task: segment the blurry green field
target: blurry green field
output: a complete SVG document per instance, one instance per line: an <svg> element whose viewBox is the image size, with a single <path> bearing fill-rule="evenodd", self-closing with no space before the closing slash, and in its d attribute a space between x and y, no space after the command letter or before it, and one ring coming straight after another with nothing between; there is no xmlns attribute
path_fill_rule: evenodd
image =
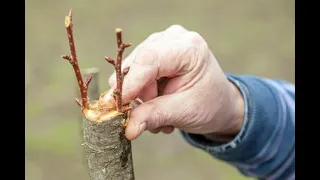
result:
<svg viewBox="0 0 320 180"><path fill-rule="evenodd" d="M76 46L81 68L99 67L101 71L99 80L101 88L106 90L108 77L111 73L112 67L102 59L105 55L114 56L116 52L114 28L121 27L124 31L124 39L134 44L127 54L151 33L163 30L173 24L179 24L191 30L199 32L206 40L223 68L227 72L253 74L273 78L281 78L294 82L294 0L271 0L267 1L245 0L241 1L231 0L204 0L194 1L180 0L172 1L168 0L156 1L139 0L131 1L90 1L76 0L64 1L58 0L54 1L26 0L26 156L26 180L88 180L82 153L79 114L79 109L73 101L76 94L75 78L70 64L60 58L61 54L68 53L68 45L64 25L64 17L70 8L73 8ZM175 179L192 180L196 179L237 180L247 179L232 167L224 163L213 159L207 154L188 145L177 132L172 135L154 135L147 133L137 140L133 141L133 155L137 180L151 180Z"/></svg>

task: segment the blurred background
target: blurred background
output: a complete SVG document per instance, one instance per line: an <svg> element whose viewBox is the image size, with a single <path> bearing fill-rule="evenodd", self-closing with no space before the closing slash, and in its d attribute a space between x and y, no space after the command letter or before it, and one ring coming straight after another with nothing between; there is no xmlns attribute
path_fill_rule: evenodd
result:
<svg viewBox="0 0 320 180"><path fill-rule="evenodd" d="M295 73L294 54L294 0L200 0L196 1L178 0L173 1L169 0L153 1L142 0L126 1L122 0L88 1L80 0L56 1L26 0L26 75L25 83L26 103L26 163L26 180L88 180L81 144L79 110L74 100L77 93L74 73L70 64L60 58L61 54L69 54L68 42L64 26L64 18L70 8L73 8L74 20L74 32L77 52L81 68L99 67L101 72L99 82L101 90L106 90L108 86L107 80L113 69L103 58L105 55L116 56L116 45L114 29L120 26L124 31L124 40L134 43L132 47L126 51L125 56L150 34L154 32L163 30L173 24L179 24L188 29L199 32L207 41L213 52L226 72L251 74L273 78L279 78L294 82ZM132 142L135 174L137 180L153 180L174 179L193 180L197 179L234 180L248 179L240 174L237 170L227 164L214 159L208 154L192 147L183 140L178 132L170 135L144 133L139 139Z"/></svg>

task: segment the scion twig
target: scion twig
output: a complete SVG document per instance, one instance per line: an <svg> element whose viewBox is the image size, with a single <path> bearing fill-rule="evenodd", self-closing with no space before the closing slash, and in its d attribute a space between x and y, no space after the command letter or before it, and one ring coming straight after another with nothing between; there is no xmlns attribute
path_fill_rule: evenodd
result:
<svg viewBox="0 0 320 180"><path fill-rule="evenodd" d="M105 59L107 61L114 66L116 74L116 82L117 84L115 89L113 92L113 97L116 103L116 105L117 111L122 112L126 112L130 110L132 108L123 108L122 101L122 90L123 80L125 76L126 75L127 75L129 71L129 67L125 68L122 72L121 69L122 59L123 53L125 49L131 46L131 43L123 43L122 38L122 31L120 28L116 28L117 48L117 56L116 60L106 56Z"/></svg>
<svg viewBox="0 0 320 180"><path fill-rule="evenodd" d="M62 55L62 58L69 61L72 66L76 76L80 91L81 99L82 100L76 99L77 104L83 109L88 109L88 100L87 93L88 87L92 78L93 77L89 77L86 81L85 83L84 83L79 66L77 57L76 52L74 40L73 31L72 12L72 10L70 10L68 14L65 18L65 26L67 33L69 44L70 51L71 55Z"/></svg>

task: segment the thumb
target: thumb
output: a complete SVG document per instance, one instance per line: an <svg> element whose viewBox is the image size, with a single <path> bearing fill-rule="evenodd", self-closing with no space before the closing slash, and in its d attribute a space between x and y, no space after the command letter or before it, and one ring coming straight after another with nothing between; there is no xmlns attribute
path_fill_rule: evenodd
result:
<svg viewBox="0 0 320 180"><path fill-rule="evenodd" d="M135 139L141 135L145 130L151 130L163 126L171 125L175 127L180 127L183 120L188 116L186 112L190 113L190 109L193 106L189 106L183 101L188 98L185 92L183 93L177 93L158 97L140 105L132 110L126 129L126 137L131 140Z"/></svg>

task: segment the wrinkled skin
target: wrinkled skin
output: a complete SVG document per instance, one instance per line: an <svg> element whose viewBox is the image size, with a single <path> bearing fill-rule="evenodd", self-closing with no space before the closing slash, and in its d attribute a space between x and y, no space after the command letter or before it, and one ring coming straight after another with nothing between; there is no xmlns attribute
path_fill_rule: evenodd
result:
<svg viewBox="0 0 320 180"><path fill-rule="evenodd" d="M128 139L132 140L138 137L146 130L155 133L161 132L170 133L176 128L180 129L187 132L198 134L207 134L211 133L224 134L228 134L237 133L241 126L243 115L243 101L239 90L226 78L224 73L208 46L205 40L197 33L186 29L178 25L172 25L164 31L151 34L149 37L136 47L133 51L123 62L122 69L130 65L130 70L124 80L123 87L123 101L128 102L139 97L144 103L133 109L126 130L126 135ZM109 79L111 90L115 88L115 72ZM159 78L164 81L166 83L160 83Z"/></svg>

